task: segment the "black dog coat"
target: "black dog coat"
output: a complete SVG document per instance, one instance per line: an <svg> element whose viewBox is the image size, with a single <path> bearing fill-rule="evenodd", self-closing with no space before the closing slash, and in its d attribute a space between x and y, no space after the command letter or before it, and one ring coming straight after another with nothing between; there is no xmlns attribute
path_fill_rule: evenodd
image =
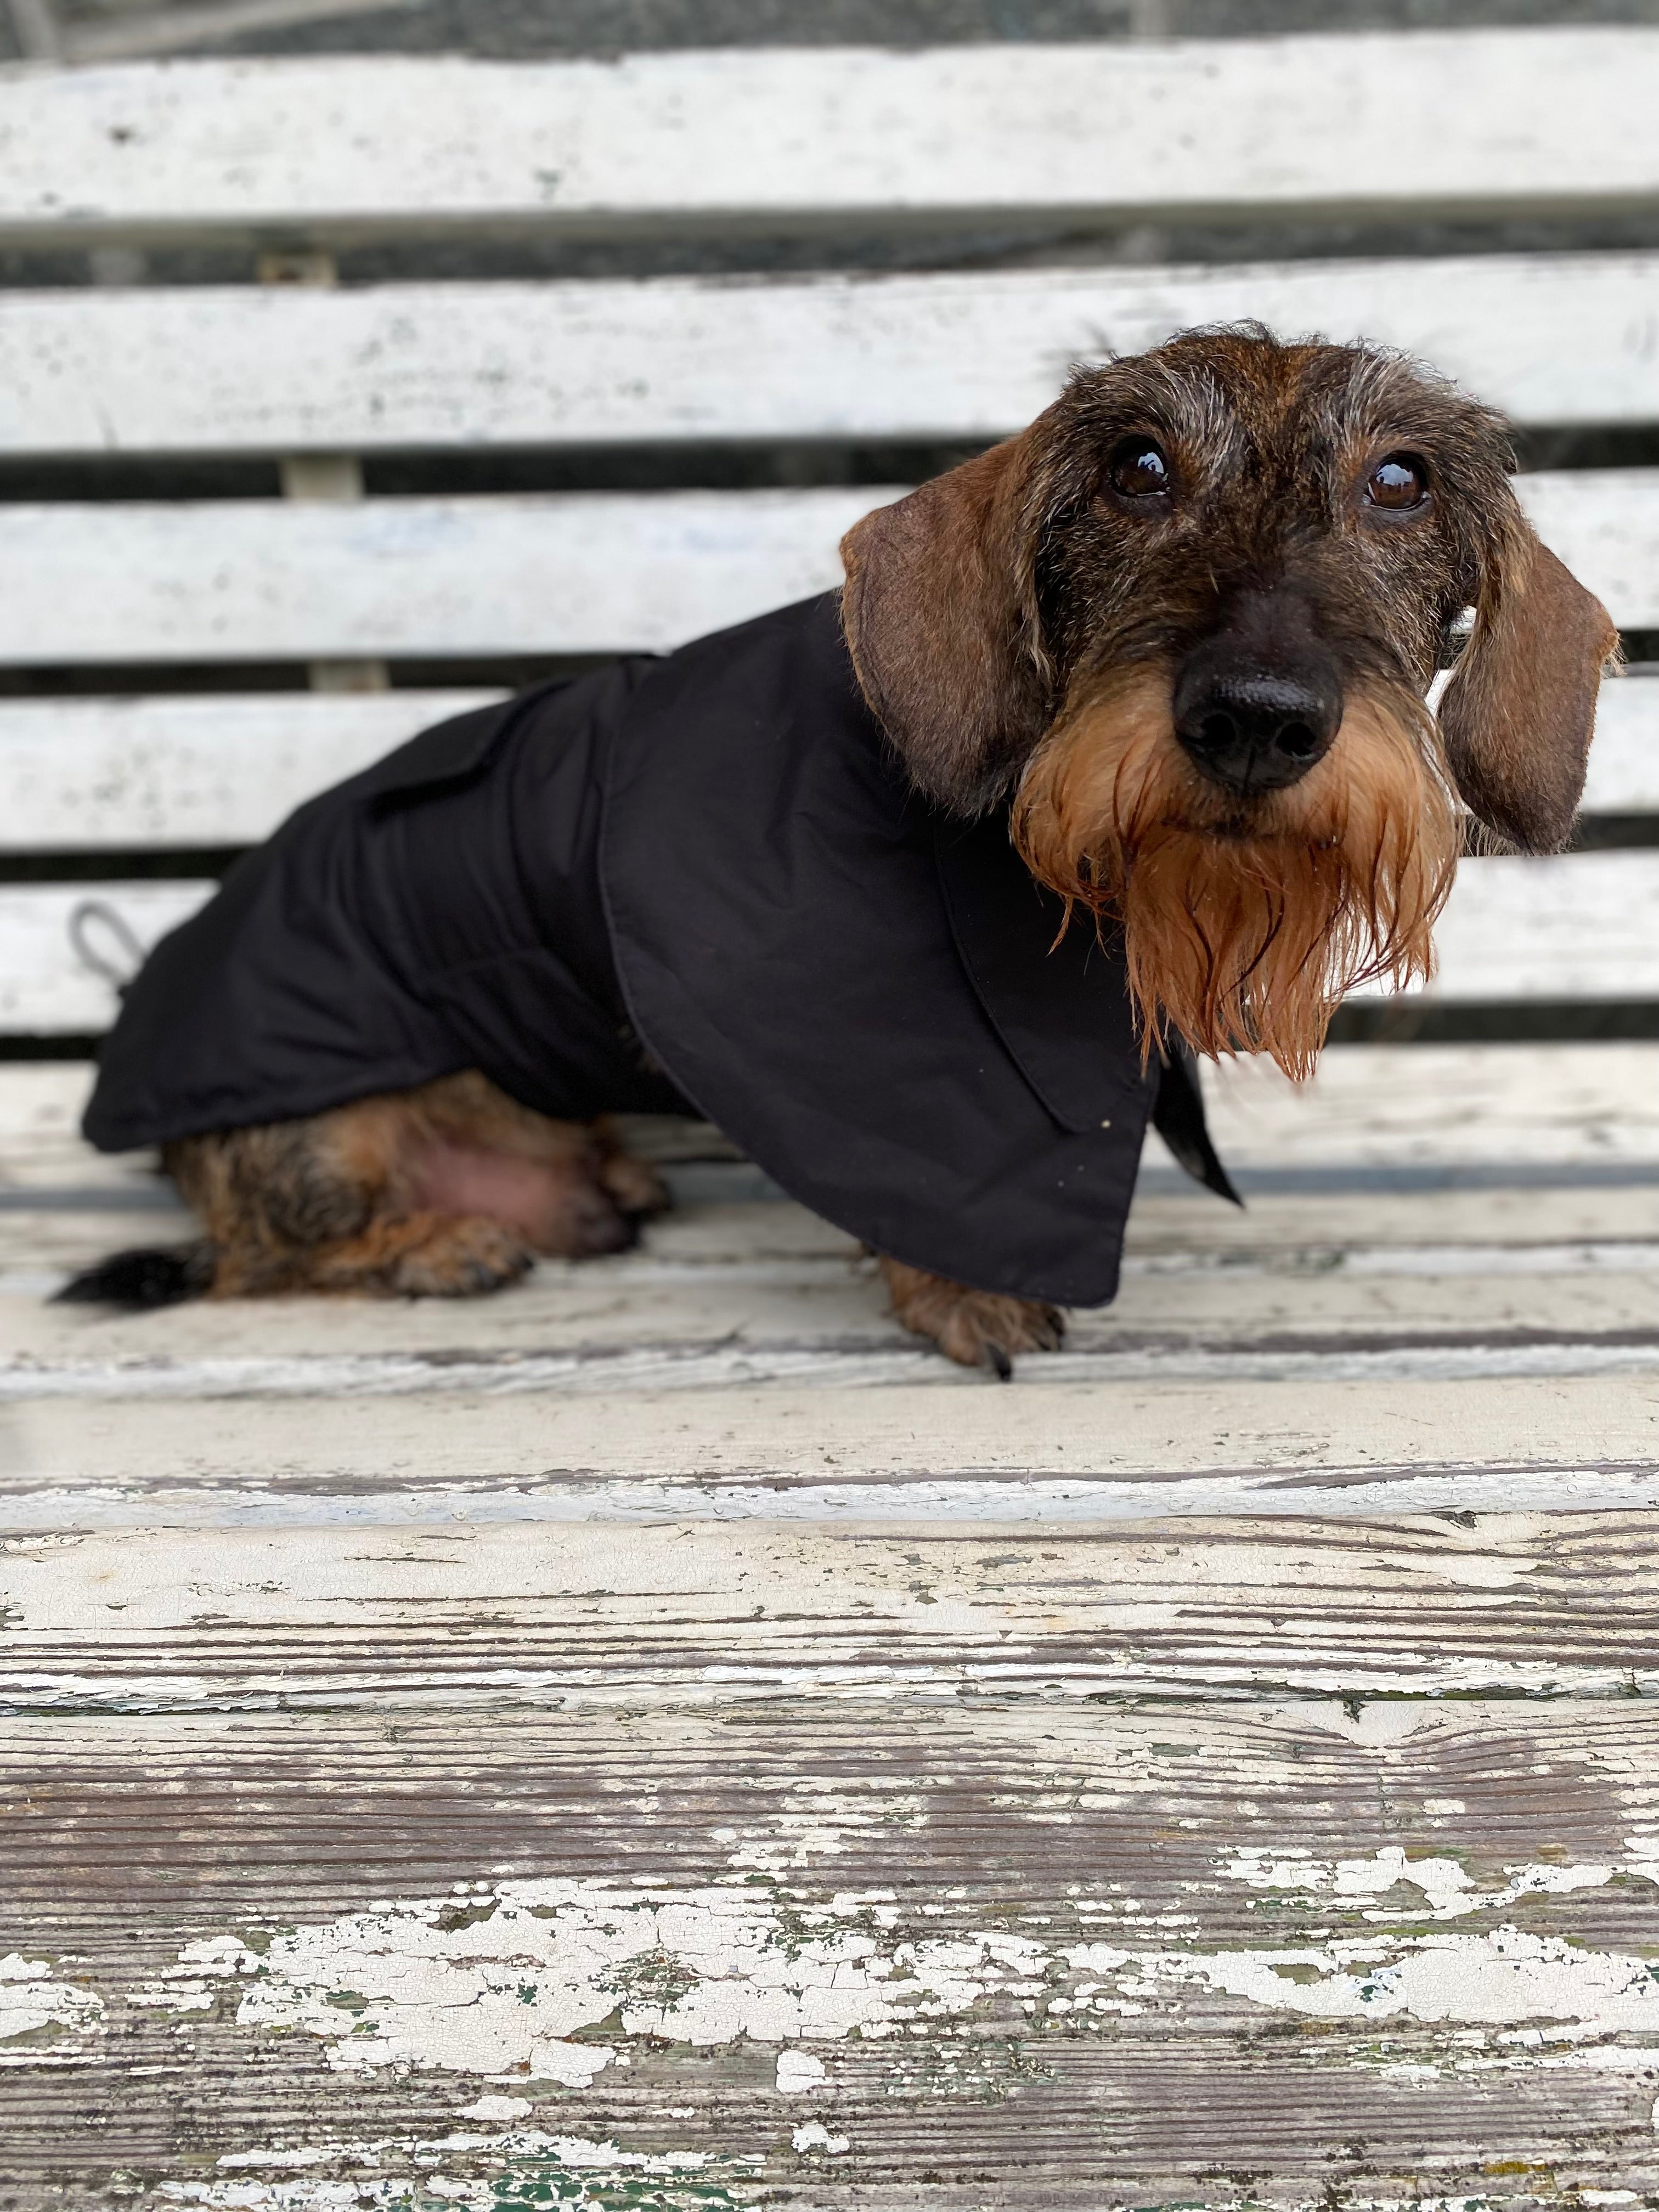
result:
<svg viewBox="0 0 1659 2212"><path fill-rule="evenodd" d="M794 1197L884 1254L977 1287L1087 1306L1115 1295L1122 1231L1149 1113L1191 1173L1231 1196L1206 1134L1193 1068L1183 1058L1144 1072L1120 957L1080 923L1056 940L1061 911L1013 854L1002 815L967 825L925 804L908 786L856 685L831 593L653 659L640 658L438 726L296 812L143 966L105 1048L84 1131L106 1151L304 1115L474 1067L523 1104L554 1117L695 1109L715 1123Z"/></svg>

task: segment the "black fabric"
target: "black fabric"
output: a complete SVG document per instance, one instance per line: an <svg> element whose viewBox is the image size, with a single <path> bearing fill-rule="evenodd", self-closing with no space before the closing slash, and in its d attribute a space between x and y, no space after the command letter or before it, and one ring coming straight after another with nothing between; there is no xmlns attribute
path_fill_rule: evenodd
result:
<svg viewBox="0 0 1659 2212"><path fill-rule="evenodd" d="M1192 1177L1218 1195L1242 1208L1244 1203L1215 1150L1207 1129L1195 1055L1178 1039L1168 1043L1152 1118L1156 1129L1178 1164Z"/></svg>
<svg viewBox="0 0 1659 2212"><path fill-rule="evenodd" d="M439 725L299 810L267 843L234 865L216 898L159 944L127 992L118 1021L103 1045L84 1133L101 1150L125 1150L199 1132L296 1117L476 1066L520 1102L554 1116L586 1119L604 1111L684 1111L684 1103L647 1060L628 1026L609 952L597 872L603 743L648 662L633 661Z"/></svg>
<svg viewBox="0 0 1659 2212"><path fill-rule="evenodd" d="M637 1027L690 1097L795 1196L884 1253L980 1287L1086 1305L1115 1295L1122 1232L1153 1090L1133 1036L1121 963L1081 931L1049 962L1059 906L1036 889L995 819L967 830L921 802L902 775L854 680L834 601L825 599L687 647L643 682L613 747L602 872L618 970Z"/></svg>
<svg viewBox="0 0 1659 2212"><path fill-rule="evenodd" d="M699 1109L799 1199L883 1253L981 1287L1089 1305L1111 1297L1145 1127L1155 1103L1183 1164L1224 1188L1188 1070L1143 1072L1117 951L1080 927L1059 935L1060 909L1018 862L1000 817L966 826L924 805L907 786L857 690L831 594L701 641L661 661L637 659L430 729L371 769L301 808L143 968L105 1048L85 1130L105 1150L304 1115L476 1066L523 1103L555 1116Z"/></svg>

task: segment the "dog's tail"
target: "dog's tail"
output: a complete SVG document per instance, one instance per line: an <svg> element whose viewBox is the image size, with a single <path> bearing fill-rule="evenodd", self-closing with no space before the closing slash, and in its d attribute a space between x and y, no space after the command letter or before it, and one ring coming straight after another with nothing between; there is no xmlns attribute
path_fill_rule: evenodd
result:
<svg viewBox="0 0 1659 2212"><path fill-rule="evenodd" d="M212 1285L216 1262L216 1247L205 1239L173 1247L134 1249L115 1254L75 1276L54 1294L54 1302L100 1304L127 1311L148 1310L204 1296Z"/></svg>

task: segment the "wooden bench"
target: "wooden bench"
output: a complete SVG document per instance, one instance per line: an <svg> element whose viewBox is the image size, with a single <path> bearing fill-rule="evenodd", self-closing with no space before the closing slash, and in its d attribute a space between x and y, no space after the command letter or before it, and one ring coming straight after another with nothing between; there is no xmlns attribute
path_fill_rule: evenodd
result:
<svg viewBox="0 0 1659 2212"><path fill-rule="evenodd" d="M972 448L1029 419L1073 360L1241 314L1419 349L1537 433L1598 433L1613 465L1531 471L1522 493L1549 541L1607 601L1640 659L1659 627L1659 471L1631 460L1659 420L1659 252L1491 252L1495 224L1617 222L1659 201L1659 31L1327 36L1218 44L667 55L554 66L387 59L187 64L0 76L0 237L22 255L91 254L104 281L0 295L0 2208L596 2206L1638 2205L1659 2187L1659 683L1638 672L1607 694L1578 852L1464 867L1432 990L1410 1007L1358 1009L1305 1095L1248 1066L1212 1084L1218 1139L1250 1200L1235 1216L1149 1152L1120 1301L999 1389L904 1339L848 1246L694 1126L645 1128L683 1200L641 1250L454 1309L287 1302L113 1320L43 1302L70 1267L184 1224L148 1161L95 1158L74 1127L124 952L195 908L219 862L313 791L529 669L675 641L836 581L840 531L901 485L906 452ZM1297 237L1454 221L1483 251L1291 257ZM1168 263L1158 239L1193 222L1285 238L1276 258ZM665 254L725 256L728 274L548 276L561 252Z"/></svg>

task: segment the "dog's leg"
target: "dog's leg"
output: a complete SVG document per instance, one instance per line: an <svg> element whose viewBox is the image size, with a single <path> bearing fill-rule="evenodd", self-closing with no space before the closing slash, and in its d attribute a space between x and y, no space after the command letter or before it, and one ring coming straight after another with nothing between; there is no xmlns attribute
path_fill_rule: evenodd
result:
<svg viewBox="0 0 1659 2212"><path fill-rule="evenodd" d="M390 1297L466 1297L493 1291L520 1278L533 1263L532 1250L512 1228L489 1216L417 1213L400 1218L378 1218L358 1237L315 1249L307 1257L304 1287L319 1291L343 1291Z"/></svg>
<svg viewBox="0 0 1659 2212"><path fill-rule="evenodd" d="M602 1118L593 1125L593 1136L599 1151L599 1180L624 1216L637 1221L654 1218L672 1209L673 1200L665 1182L653 1166L629 1153L609 1118Z"/></svg>
<svg viewBox="0 0 1659 2212"><path fill-rule="evenodd" d="M1065 1320L1059 1309L1042 1302L979 1291L884 1257L879 1261L896 1317L906 1329L933 1340L948 1357L964 1365L988 1367L1006 1381L1012 1373L1013 1358L1022 1352L1058 1350L1064 1335Z"/></svg>
<svg viewBox="0 0 1659 2212"><path fill-rule="evenodd" d="M604 1118L591 1125L555 1121L518 1104L474 1070L425 1086L408 1097L429 1137L409 1155L420 1201L447 1206L458 1194L471 1194L469 1205L517 1222L535 1249L553 1255L579 1257L623 1248L635 1240L639 1222L668 1209L670 1194L653 1169L627 1154L611 1124Z"/></svg>
<svg viewBox="0 0 1659 2212"><path fill-rule="evenodd" d="M184 1140L167 1148L164 1158L183 1195L203 1219L214 1261L210 1295L232 1297L313 1289L395 1296L477 1294L515 1280L532 1262L532 1247L515 1226L480 1209L434 1209L413 1204L405 1157L420 1135L420 1123L404 1098L374 1099L317 1117Z"/></svg>
<svg viewBox="0 0 1659 2212"><path fill-rule="evenodd" d="M312 1290L394 1296L464 1296L494 1290L520 1277L538 1254L576 1258L619 1251L635 1242L639 1218L665 1207L668 1195L651 1169L629 1158L609 1127L556 1121L520 1106L477 1073L464 1073L409 1092L368 1099L318 1116L185 1139L164 1148L164 1163L207 1232L202 1243L176 1252L121 1254L69 1286L66 1296L131 1305L161 1304L196 1295L245 1296Z"/></svg>

